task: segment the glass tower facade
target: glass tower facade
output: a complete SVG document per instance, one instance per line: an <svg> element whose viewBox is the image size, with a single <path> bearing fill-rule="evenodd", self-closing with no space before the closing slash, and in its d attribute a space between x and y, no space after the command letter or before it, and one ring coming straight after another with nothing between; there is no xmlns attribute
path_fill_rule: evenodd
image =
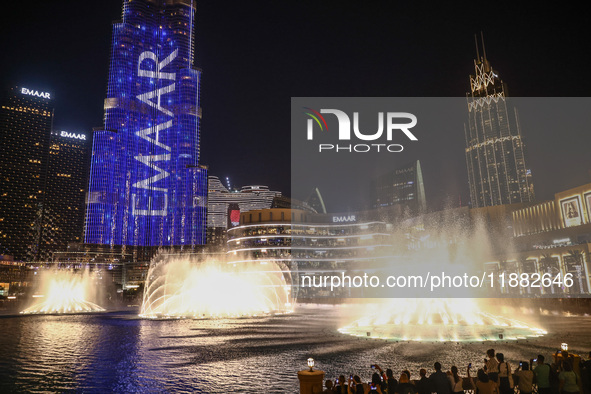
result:
<svg viewBox="0 0 591 394"><path fill-rule="evenodd" d="M506 87L496 71L492 69L485 55L474 61L476 75L470 76L471 90L467 95L468 113L468 126L465 125L466 155L471 203L474 208L532 201L534 199L533 184L531 178L531 171L526 168L523 139L520 132L516 109L511 106L506 94Z"/></svg>
<svg viewBox="0 0 591 394"><path fill-rule="evenodd" d="M85 242L90 244L144 246L193 246L205 243L205 233L207 198L207 169L199 164L200 125L201 121L200 86L201 71L193 67L194 49L194 5L192 0L124 0L122 21L114 23L107 95L105 106L104 128L94 131L85 233Z"/></svg>
<svg viewBox="0 0 591 394"><path fill-rule="evenodd" d="M40 242L43 226L44 206L48 179L49 146L54 115L53 100L49 93L31 90L26 87L15 87L8 90L2 100L0 113L0 255L11 255L15 261L34 261L40 258Z"/></svg>
<svg viewBox="0 0 591 394"><path fill-rule="evenodd" d="M51 133L49 152L48 180L46 189L41 238L41 260L49 260L54 251L66 251L69 243L80 243L82 238L84 217L84 204L88 180L89 139L86 133L79 133L67 131L55 131Z"/></svg>
<svg viewBox="0 0 591 394"><path fill-rule="evenodd" d="M387 207L396 207L399 215L406 214L414 214L426 212L426 201L423 178L420 161L418 160L398 168L381 175L370 180L370 194L371 208L376 209Z"/></svg>

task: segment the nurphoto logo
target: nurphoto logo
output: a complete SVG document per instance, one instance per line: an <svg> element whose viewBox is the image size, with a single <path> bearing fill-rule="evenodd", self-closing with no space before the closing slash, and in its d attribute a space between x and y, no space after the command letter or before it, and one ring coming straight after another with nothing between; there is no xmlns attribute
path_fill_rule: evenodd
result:
<svg viewBox="0 0 591 394"><path fill-rule="evenodd" d="M403 135L412 141L418 141L417 137L409 130L417 125L417 117L413 114L405 112L378 112L377 116L378 120L377 132L360 131L360 117L359 112L353 112L353 123L351 128L351 120L348 114L341 110L335 109L321 109L317 111L308 107L304 107L307 117L307 140L314 140L314 128L330 133L326 119L322 114L331 114L335 116L338 123L338 141L350 141L355 139L363 141L384 141L388 143L376 143L342 144L318 143L319 153L330 151L337 152L361 153L372 152L388 152L395 153L404 151L403 145L396 143L389 143L398 135Z"/></svg>

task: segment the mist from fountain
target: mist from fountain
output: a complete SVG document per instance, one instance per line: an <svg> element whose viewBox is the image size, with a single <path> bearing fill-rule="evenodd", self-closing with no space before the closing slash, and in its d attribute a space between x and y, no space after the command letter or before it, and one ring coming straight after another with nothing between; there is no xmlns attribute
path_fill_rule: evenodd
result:
<svg viewBox="0 0 591 394"><path fill-rule="evenodd" d="M429 291L420 287L394 290L392 294L401 298L390 298L366 303L360 318L349 318L339 330L342 334L400 341L427 341L444 342L514 340L545 335L546 331L535 323L528 323L492 313L503 302L489 303L482 299L469 297L488 297L490 289L486 287L477 289L463 288L451 288L439 292L437 298L429 298ZM441 272L451 275L463 275L467 273L481 273L485 262L492 261L499 255L510 255L513 246L503 236L499 228L493 229L481 218L468 219L444 212L441 217L431 223L421 220L409 220L392 237L396 257L392 257L388 262L385 271L392 275L422 275L428 272L435 274Z"/></svg>
<svg viewBox="0 0 591 394"><path fill-rule="evenodd" d="M96 296L96 287L94 274L88 271L80 272L76 272L69 270L50 270L52 271L41 272L40 276L39 286L36 290L34 296L36 300L33 304L21 312L23 314L72 314L102 312L106 310L93 302L88 300Z"/></svg>
<svg viewBox="0 0 591 394"><path fill-rule="evenodd" d="M144 292L140 316L146 318L215 318L257 316L265 314L287 313L292 311L291 288L285 279L290 276L279 265L269 261L261 262L255 261L237 264L229 264L225 261L219 260L200 261L188 255L173 255L164 258L160 257L153 261L149 270Z"/></svg>

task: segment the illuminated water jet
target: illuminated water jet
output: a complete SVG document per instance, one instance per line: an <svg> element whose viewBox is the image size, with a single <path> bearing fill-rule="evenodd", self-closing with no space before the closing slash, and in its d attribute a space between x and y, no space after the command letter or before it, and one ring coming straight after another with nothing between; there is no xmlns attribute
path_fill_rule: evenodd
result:
<svg viewBox="0 0 591 394"><path fill-rule="evenodd" d="M286 280L286 274L277 264L270 262L261 263L256 261L234 265L230 265L215 261L202 262L192 261L187 257L173 257L173 258L155 263L150 267L144 293L140 316L147 318L209 318L254 316L292 312L292 303L290 295L291 289Z"/></svg>
<svg viewBox="0 0 591 394"><path fill-rule="evenodd" d="M439 298L424 298L426 288L421 285L395 288L390 294L409 298L390 298L378 304L366 304L364 314L359 320L352 319L339 329L341 333L362 337L401 341L444 342L475 342L526 339L547 334L545 330L506 316L523 316L523 312L499 310L505 302L500 299L488 307L480 306L478 297L494 295L492 287L481 283L477 286L472 285L450 284L446 286L437 287ZM480 277L486 261L494 261L501 252L506 255L511 255L511 242L504 242L504 232L491 227L489 220L479 214L472 219L450 209L434 216L429 215L412 218L402 224L392 237L393 246L401 253L396 257L389 259L387 267L381 269L391 276L415 277L420 273L441 272L450 277Z"/></svg>
<svg viewBox="0 0 591 394"><path fill-rule="evenodd" d="M70 314L102 312L106 310L93 302L87 301L93 287L93 278L87 273L77 273L69 271L53 271L42 274L41 285L37 295L32 296L39 300L31 306L20 312L23 314Z"/></svg>
<svg viewBox="0 0 591 394"><path fill-rule="evenodd" d="M546 331L540 328L535 328L517 320L493 315L479 309L477 303L472 299L396 299L379 306L378 311L371 313L347 326L340 328L339 332L349 335L401 341L446 342L474 342L523 339L545 335Z"/></svg>

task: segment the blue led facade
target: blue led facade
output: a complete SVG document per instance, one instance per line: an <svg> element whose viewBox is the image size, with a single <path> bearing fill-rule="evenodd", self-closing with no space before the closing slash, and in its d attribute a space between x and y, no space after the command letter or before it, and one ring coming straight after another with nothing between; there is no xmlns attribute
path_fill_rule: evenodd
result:
<svg viewBox="0 0 591 394"><path fill-rule="evenodd" d="M207 169L199 164L199 143L201 116L200 97L200 83L201 71L193 68L194 43L193 38L194 8L192 0L124 0L122 21L114 24L107 96L105 103L105 128L94 132L85 234L85 242L92 244L142 246L193 246L205 243L207 184Z"/></svg>

